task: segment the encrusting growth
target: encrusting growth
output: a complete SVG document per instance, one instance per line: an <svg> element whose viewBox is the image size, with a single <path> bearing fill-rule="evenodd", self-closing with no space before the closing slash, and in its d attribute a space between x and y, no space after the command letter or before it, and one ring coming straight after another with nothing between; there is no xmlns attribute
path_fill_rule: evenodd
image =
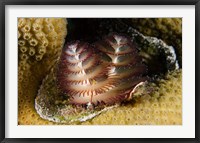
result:
<svg viewBox="0 0 200 143"><path fill-rule="evenodd" d="M177 55L179 62L180 65L182 65L182 18L133 18L128 20L128 24L134 28L135 28L145 35L152 36L156 37L163 40L164 41L169 45L171 45L176 48Z"/></svg>

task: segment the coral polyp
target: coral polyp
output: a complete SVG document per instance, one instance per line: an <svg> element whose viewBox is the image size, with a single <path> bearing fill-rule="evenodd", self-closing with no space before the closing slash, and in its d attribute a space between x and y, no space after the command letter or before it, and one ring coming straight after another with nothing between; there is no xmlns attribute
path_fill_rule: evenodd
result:
<svg viewBox="0 0 200 143"><path fill-rule="evenodd" d="M145 74L148 68L142 63L141 64L141 59L138 55L136 47L129 38L118 34L110 34L101 41L97 42L93 45L77 41L67 44L63 51L58 68L57 76L57 80L58 86L64 94L69 97L69 104L88 105L111 105L122 101L126 99L131 98L130 95L131 92L137 84L146 80Z"/></svg>

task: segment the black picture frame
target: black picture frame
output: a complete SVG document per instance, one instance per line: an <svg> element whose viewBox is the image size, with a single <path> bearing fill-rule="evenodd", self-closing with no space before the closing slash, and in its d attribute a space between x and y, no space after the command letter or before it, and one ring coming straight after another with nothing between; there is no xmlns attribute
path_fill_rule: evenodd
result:
<svg viewBox="0 0 200 143"><path fill-rule="evenodd" d="M200 0L55 0L0 0L0 40L0 45L1 43L0 50L0 90L0 139L1 143L8 143L33 142L44 143L49 142L47 143L60 142L67 142L71 143L80 142L80 143L85 142L89 143L95 142L102 143L102 142L106 143L111 142L120 143L124 142L125 143L139 142L137 143L146 142L173 142L195 143L200 142L200 108L199 87L200 76L199 72L200 72L199 68L200 52L199 47L200 49ZM110 139L100 138L86 139L81 138L77 139L69 138L63 139L65 138L59 139L45 138L27 138L29 139L21 138L5 138L5 82L6 84L5 77L5 20L5 9L6 5L195 5L195 69L195 126L195 138L160 138L162 139L156 138L124 138L126 139L118 138L108 138Z"/></svg>

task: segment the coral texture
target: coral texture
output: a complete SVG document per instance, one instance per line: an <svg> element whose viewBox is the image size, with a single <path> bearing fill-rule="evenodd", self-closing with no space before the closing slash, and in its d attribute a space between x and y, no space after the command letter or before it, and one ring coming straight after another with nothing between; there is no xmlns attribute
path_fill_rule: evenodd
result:
<svg viewBox="0 0 200 143"><path fill-rule="evenodd" d="M177 70L168 74L165 78L158 81L158 85L157 90L150 94L151 95L146 95L133 99L136 101L127 105L118 107L103 113L97 117L90 121L83 122L82 124L85 125L107 125L111 124L118 125L126 125L130 124L135 125L181 125L182 123L182 72L181 70Z"/></svg>
<svg viewBox="0 0 200 143"><path fill-rule="evenodd" d="M42 80L49 71L49 70L55 63L62 49L65 39L67 33L66 26L67 22L66 19L60 18L18 18L18 57L19 61L18 68L18 108L19 113L18 116L18 124L30 124L39 120L43 121L37 114L34 108L34 100Z"/></svg>
<svg viewBox="0 0 200 143"><path fill-rule="evenodd" d="M61 89L69 98L70 103L77 104L95 104L93 105L102 104L115 104L126 99L132 97L129 97L131 92L136 85L146 80L146 76L142 76L147 72L147 67L141 63L141 59L136 51L136 47L129 38L118 34L111 34L103 40L95 43L94 47L89 45L89 44L78 42L69 43L64 49L61 56L61 59L58 70L58 84Z"/></svg>
<svg viewBox="0 0 200 143"><path fill-rule="evenodd" d="M180 65L182 65L182 18L134 18L132 19L126 19L128 24L129 25L135 28L145 35L152 36L162 39L164 41L169 45L171 45L175 47Z"/></svg>
<svg viewBox="0 0 200 143"><path fill-rule="evenodd" d="M120 125L127 124L134 125L167 125L178 124L178 125L182 124L182 70L177 70L172 72L171 72L162 79L158 80L157 86L152 84L153 87L158 88L154 92L148 95L140 96L136 97L133 101L128 104L114 108L113 109L103 113L91 120L78 124L83 125L107 125L111 124ZM60 124L58 123L54 123L47 120L43 120L34 110L32 106L29 106L28 102L25 102L24 106L26 106L24 112L25 118L22 120L24 124L29 124L36 125L41 124L45 125L52 124ZM72 124L77 124L76 122Z"/></svg>
<svg viewBox="0 0 200 143"><path fill-rule="evenodd" d="M36 112L34 106L34 100L40 86L42 80L49 70L57 61L58 56L61 51L66 33L66 19L60 19L48 18L48 22L43 22L47 19L43 18L19 18L18 21L19 64L18 67L19 71L18 76L18 103L19 107L18 112L18 124L36 125L59 124L42 119ZM148 124L159 125L168 124L182 124L182 70L176 70L169 73L165 78L158 81L159 88L155 91L149 95L134 98L135 102L133 102L127 105L118 107L103 113L97 117L89 121L81 123L83 125L90 125L113 124L139 124L143 125ZM34 29L34 22L38 19L44 20L43 21L40 26L43 27L52 27L47 25L53 25L54 29L54 31L60 34L60 42L56 42L50 38L52 34L48 34L42 27L42 31L44 32L49 43L55 43L56 45L52 44L52 46L48 45L47 47L52 47L52 49L50 48L39 50L41 48L37 48L37 44L43 44L39 42L34 44L35 40L39 41L36 37L37 27L35 32ZM178 36L176 28L181 30L181 19L176 19L180 22L175 25L169 24L168 26L172 28L162 37L166 36L169 38L161 38L164 39L168 39L172 44L176 43L176 40L170 40L170 38L176 39L175 38L177 34ZM158 31L160 36L159 30L162 33L161 28L155 28L159 27L158 23L162 25L166 22L160 22L156 23L153 23L157 26L148 29L151 31ZM34 38L30 41L26 40L28 34L25 34L28 29L27 27L30 27L31 36ZM179 45L175 47L181 48L181 43L179 40L181 35L180 33L180 37L177 36L177 45ZM182 53L179 50L179 59ZM60 33L55 30L60 28ZM147 19L141 19L140 24L143 20L145 21ZM137 22L130 22L133 23L137 23L139 19L138 18ZM167 35L172 35L172 37L168 37ZM44 43L43 47L47 46ZM164 21L161 18L160 21ZM139 30L137 27L133 26ZM171 33L175 33L174 35Z"/></svg>

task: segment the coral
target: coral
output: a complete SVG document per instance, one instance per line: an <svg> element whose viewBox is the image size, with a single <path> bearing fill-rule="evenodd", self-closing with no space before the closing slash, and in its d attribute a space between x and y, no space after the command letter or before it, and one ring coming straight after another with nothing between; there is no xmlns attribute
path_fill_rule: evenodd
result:
<svg viewBox="0 0 200 143"><path fill-rule="evenodd" d="M49 71L49 70L57 61L58 55L60 55L63 45L65 41L65 37L67 33L66 27L67 23L66 19L60 18L18 18L18 62L18 100L19 104L18 109L19 112L18 117L18 124L32 124L33 122L39 124L41 122L48 123L38 116L34 108L34 100L42 80Z"/></svg>
<svg viewBox="0 0 200 143"><path fill-rule="evenodd" d="M125 124L138 125L163 125L182 124L182 70L177 70L172 72L171 72L162 79L158 80L158 86L156 85L157 89L153 93L139 97L134 98L135 101L128 104L122 106L116 107L103 113L91 120L81 123L77 124L84 125L107 125L112 124L121 125ZM38 114L35 113L33 107L27 106L29 102L33 102L33 98L32 100L29 98L30 101L25 100L24 105L25 107L19 107L23 108L22 113L24 116L21 116L19 120L23 120L23 124L30 124L35 125L39 124L43 125L52 124L60 124L58 123L54 123L47 120L41 119ZM25 116L27 120L24 121ZM153 83L152 86L156 86ZM73 123L76 124L78 123Z"/></svg>
<svg viewBox="0 0 200 143"><path fill-rule="evenodd" d="M19 61L23 60L27 60L27 63L32 64L30 65L35 64L36 61L40 61L45 57L50 56L59 52L60 52L57 47L61 46L65 43L63 39L66 35L66 30L62 29L66 26L66 22L64 19L56 18L18 18L18 41L19 57Z"/></svg>
<svg viewBox="0 0 200 143"><path fill-rule="evenodd" d="M60 54L62 45L63 45L66 32L66 23L65 19L61 19L49 18L46 23L44 21L43 23L37 22L33 24L37 19L41 19L45 20L45 18L18 18L18 47L19 51L18 74L18 118L18 122L20 125L27 124L35 125L39 124L43 125L52 124L59 124L42 119L36 112L34 106L34 101L41 83L44 76L48 74L53 65L56 65L58 56ZM81 123L72 123L75 124L87 125L116 124L143 124L141 125L150 124L156 125L171 124L182 124L182 86L182 78L181 80L182 73L181 69L179 70L171 71L164 79L160 79L156 85L152 84L157 90L152 93L142 96L138 96L134 97L133 102L127 103L129 104L124 103L124 105L99 113L95 113L100 115L91 120ZM57 26L61 28L60 33L63 33L63 37L59 36L58 40L52 40L57 38L54 34L59 31L58 27L54 32L49 30L49 34L47 29L52 29ZM176 49L176 53L181 46L174 46L175 40L170 41ZM59 101L58 99L55 104L65 104L65 100ZM136 28L133 23L135 23L129 20L128 25ZM48 41L44 40L42 44L38 39L43 39L46 35ZM172 31L168 30L166 35L170 35ZM181 53L179 50L179 61L181 61ZM44 31L38 34L36 33L40 30ZM175 33L171 38L177 37ZM177 36L178 40L182 38ZM52 48L43 48L46 46ZM48 26L44 25L48 22ZM161 38L164 39L171 39L169 38ZM80 120L85 121L85 118ZM154 28L148 30L154 30ZM180 22L178 25L181 26ZM159 37L160 33L157 37ZM61 42L57 42L60 40Z"/></svg>
<svg viewBox="0 0 200 143"><path fill-rule="evenodd" d="M138 30L145 35L152 36L156 37L163 40L164 41L169 45L171 45L174 47L175 47L179 62L180 65L182 65L182 18L135 18L131 19L127 19L123 20L126 21L128 25L129 25Z"/></svg>
<svg viewBox="0 0 200 143"><path fill-rule="evenodd" d="M113 109L103 113L97 117L89 121L84 122L81 124L86 125L107 125L112 124L119 125L123 124L126 125L130 124L135 125L171 125L178 124L178 125L182 124L182 72L181 70L177 70L172 72L171 72L163 79L158 80L158 85L157 89L153 93L142 96L135 98L135 102L130 103L126 105L117 107ZM154 86L156 85L151 85Z"/></svg>

